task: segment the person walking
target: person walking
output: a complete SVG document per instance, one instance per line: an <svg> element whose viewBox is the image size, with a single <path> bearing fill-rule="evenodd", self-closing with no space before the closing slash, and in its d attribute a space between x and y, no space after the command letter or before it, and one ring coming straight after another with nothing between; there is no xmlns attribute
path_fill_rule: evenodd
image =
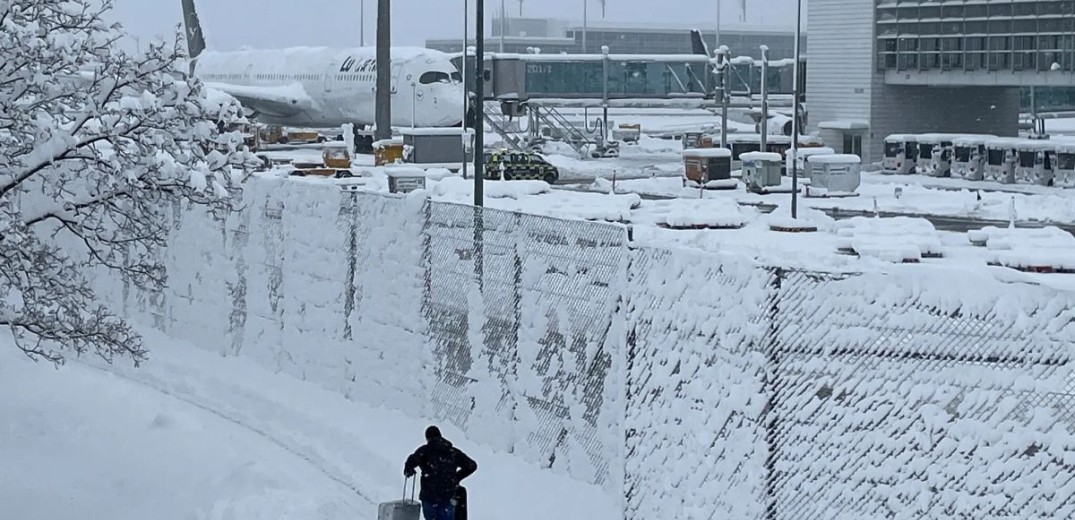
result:
<svg viewBox="0 0 1075 520"><path fill-rule="evenodd" d="M477 469L477 463L442 436L438 426L429 426L425 432L426 444L421 446L407 458L404 467L404 475L408 478L415 476L417 468L421 470L419 499L422 504L422 509L425 520L455 520L456 506L454 502L461 481L474 473Z"/></svg>

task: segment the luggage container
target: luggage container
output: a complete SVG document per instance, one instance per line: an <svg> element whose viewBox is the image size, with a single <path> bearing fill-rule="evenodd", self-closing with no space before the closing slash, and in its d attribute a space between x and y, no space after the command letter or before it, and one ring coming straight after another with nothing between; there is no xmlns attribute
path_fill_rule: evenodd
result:
<svg viewBox="0 0 1075 520"><path fill-rule="evenodd" d="M742 171L742 179L748 190L757 193L762 193L766 188L777 187L781 185L782 177L781 172L782 162L780 154L768 152L749 152L741 156L743 166Z"/></svg>
<svg viewBox="0 0 1075 520"><path fill-rule="evenodd" d="M684 165L684 172L683 185L687 186L720 189L731 189L737 187L738 182L731 178L731 160L732 152L725 148L692 148L683 151Z"/></svg>
<svg viewBox="0 0 1075 520"><path fill-rule="evenodd" d="M1065 188L1075 187L1075 142L1062 142L1056 144L1056 153L1054 167L1054 186L1067 187Z"/></svg>
<svg viewBox="0 0 1075 520"><path fill-rule="evenodd" d="M853 196L861 183L861 159L858 155L850 154L833 154L812 156L809 161L811 183L806 189L805 195L813 197L840 196Z"/></svg>
<svg viewBox="0 0 1075 520"><path fill-rule="evenodd" d="M808 177L808 161L810 157L817 155L828 155L835 154L835 150L830 147L821 146L817 147L800 147L797 151L796 159L798 176L801 178ZM792 153L790 149L785 152L786 159L785 174L790 175L791 167L791 161Z"/></svg>
<svg viewBox="0 0 1075 520"><path fill-rule="evenodd" d="M772 135L766 135L766 150L761 150L760 144L761 138L760 134L728 134L728 146L732 153L732 170L742 169L741 155L745 153L758 152L776 153L782 156L791 148L791 140L790 136ZM800 136L799 143L799 149L818 147L822 146L822 140L812 136Z"/></svg>
<svg viewBox="0 0 1075 520"><path fill-rule="evenodd" d="M953 140L952 164L951 168L952 176L969 180L982 180L986 164L986 143L997 138L996 136L986 135L966 135Z"/></svg>
<svg viewBox="0 0 1075 520"><path fill-rule="evenodd" d="M886 174L908 174L914 172L918 155L917 136L913 134L894 134L886 137L884 141L884 157L882 161L882 171Z"/></svg>
<svg viewBox="0 0 1075 520"><path fill-rule="evenodd" d="M1049 187L1053 182L1053 166L1056 143L1048 140L1024 140L1016 145L1015 182L1023 184L1035 184Z"/></svg>
<svg viewBox="0 0 1075 520"><path fill-rule="evenodd" d="M1023 140L1008 138L999 138L985 142L986 152L986 164L982 180L1013 184L1015 180L1016 146Z"/></svg>

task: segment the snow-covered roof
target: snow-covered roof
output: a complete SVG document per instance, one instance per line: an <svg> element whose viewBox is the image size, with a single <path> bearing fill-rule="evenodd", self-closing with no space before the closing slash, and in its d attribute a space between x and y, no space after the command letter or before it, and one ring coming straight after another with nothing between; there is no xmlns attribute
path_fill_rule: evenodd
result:
<svg viewBox="0 0 1075 520"><path fill-rule="evenodd" d="M486 60L508 60L515 59L525 62L586 62L603 61L604 55L600 54L527 54L513 53L486 53ZM686 63L707 63L712 60L708 56L700 54L609 54L608 58L612 61L637 62Z"/></svg>
<svg viewBox="0 0 1075 520"><path fill-rule="evenodd" d="M761 134L733 134L729 133L728 138L728 143L760 143L761 138ZM766 143L783 144L790 144L791 140L790 136L780 135L766 135Z"/></svg>
<svg viewBox="0 0 1075 520"><path fill-rule="evenodd" d="M400 133L404 135L429 136L452 135L461 136L463 131L459 128L452 128L409 128L401 129ZM473 134L473 129L468 129L465 131L469 134Z"/></svg>
<svg viewBox="0 0 1075 520"><path fill-rule="evenodd" d="M816 164L861 164L861 159L858 155L850 154L831 154L829 155L817 155L810 158L810 162Z"/></svg>
<svg viewBox="0 0 1075 520"><path fill-rule="evenodd" d="M956 139L970 136L973 137L978 134L967 134L945 133L926 133L917 135L917 142L927 144L938 144L942 142L952 142Z"/></svg>
<svg viewBox="0 0 1075 520"><path fill-rule="evenodd" d="M997 139L998 136L986 134L970 134L957 138L952 141L954 145L975 146L983 144L991 140Z"/></svg>
<svg viewBox="0 0 1075 520"><path fill-rule="evenodd" d="M887 136L883 139L887 142L917 142L917 134L892 134Z"/></svg>
<svg viewBox="0 0 1075 520"><path fill-rule="evenodd" d="M1038 151L1055 150L1058 144L1058 143L1048 140L1035 140L1027 139L1017 145L1017 149L1021 151Z"/></svg>
<svg viewBox="0 0 1075 520"><path fill-rule="evenodd" d="M1003 137L985 141L986 148L999 149L1013 149L1018 147L1025 142L1030 140L1021 138Z"/></svg>
<svg viewBox="0 0 1075 520"><path fill-rule="evenodd" d="M723 148L689 148L682 151L682 156L687 157L720 158L725 157L731 157L732 153L729 149Z"/></svg>
<svg viewBox="0 0 1075 520"><path fill-rule="evenodd" d="M1056 151L1059 153L1071 154L1075 153L1075 142L1065 141L1067 142L1060 142L1056 143Z"/></svg>
<svg viewBox="0 0 1075 520"><path fill-rule="evenodd" d="M834 120L832 121L823 121L818 124L819 129L838 130L865 130L870 128L869 122L860 120Z"/></svg>
<svg viewBox="0 0 1075 520"><path fill-rule="evenodd" d="M835 154L835 150L830 147L801 147L797 149L797 157L804 157L818 155L826 155ZM793 152L792 148L785 151L785 156L790 157Z"/></svg>
<svg viewBox="0 0 1075 520"><path fill-rule="evenodd" d="M771 152L748 152L740 155L740 161L765 161L778 162L782 161L780 154Z"/></svg>

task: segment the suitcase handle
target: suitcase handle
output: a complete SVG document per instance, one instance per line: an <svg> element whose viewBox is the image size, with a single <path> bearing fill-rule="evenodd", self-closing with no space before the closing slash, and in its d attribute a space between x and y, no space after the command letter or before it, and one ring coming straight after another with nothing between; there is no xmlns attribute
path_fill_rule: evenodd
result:
<svg viewBox="0 0 1075 520"><path fill-rule="evenodd" d="M403 489L403 500L406 501L407 499L407 484L413 477L413 481L411 481L411 501L414 501L416 494L417 476L412 477L405 477Z"/></svg>

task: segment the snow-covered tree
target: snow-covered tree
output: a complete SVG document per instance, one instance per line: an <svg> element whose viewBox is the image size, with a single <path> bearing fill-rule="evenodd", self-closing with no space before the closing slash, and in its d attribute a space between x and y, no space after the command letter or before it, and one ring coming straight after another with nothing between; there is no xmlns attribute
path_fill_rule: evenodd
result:
<svg viewBox="0 0 1075 520"><path fill-rule="evenodd" d="M0 0L0 326L12 330L17 346L33 358L61 362L66 354L90 352L109 360L126 355L139 362L147 355L139 334L97 300L86 278L90 269L111 269L142 285L164 284L165 274L156 252L166 238L163 212L176 198L199 204L222 204L244 170L255 162L237 134L223 132L241 113L234 103L210 103L200 83L184 80L184 52L178 34L173 42L152 44L143 54L131 55L119 48L123 28L103 21L112 0Z"/></svg>

